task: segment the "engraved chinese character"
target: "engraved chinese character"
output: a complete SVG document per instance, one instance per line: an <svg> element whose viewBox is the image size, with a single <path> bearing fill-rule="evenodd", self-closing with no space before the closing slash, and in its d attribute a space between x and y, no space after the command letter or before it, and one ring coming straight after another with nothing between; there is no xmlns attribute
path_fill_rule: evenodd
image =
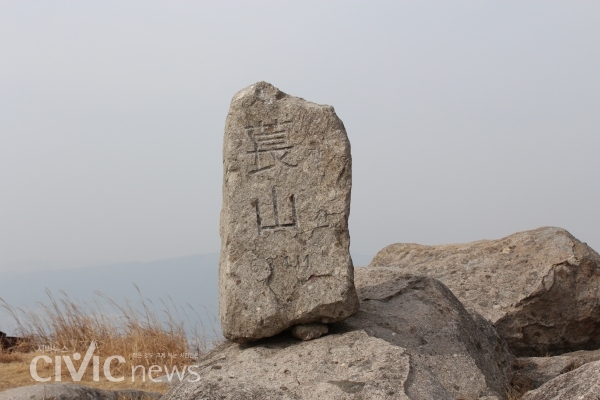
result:
<svg viewBox="0 0 600 400"><path fill-rule="evenodd" d="M254 199L252 203L255 206L257 218L257 222L259 233L263 230L280 228L293 227L297 227L296 204L296 200L293 194L288 197L284 197L281 203L279 200L276 187L273 185L271 194L272 202L269 204L261 204L259 199Z"/></svg>
<svg viewBox="0 0 600 400"><path fill-rule="evenodd" d="M252 158L252 166L248 173L253 174L263 172L272 168L279 164L286 167L296 167L297 165L288 161L287 158L293 146L289 144L287 127L291 124L291 121L278 122L276 118L273 123L266 123L260 122L259 125L247 127L246 131L252 143L252 148L248 153Z"/></svg>

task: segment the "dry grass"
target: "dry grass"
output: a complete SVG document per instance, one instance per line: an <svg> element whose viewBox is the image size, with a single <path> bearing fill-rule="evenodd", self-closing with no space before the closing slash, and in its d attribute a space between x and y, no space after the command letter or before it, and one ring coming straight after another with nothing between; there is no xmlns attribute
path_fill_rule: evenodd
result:
<svg viewBox="0 0 600 400"><path fill-rule="evenodd" d="M10 362L0 362L0 391L23 386L38 384L31 376L29 368L31 360L35 357L41 355L48 355L54 358L54 355L42 352L32 352L28 353L10 353ZM168 389L168 385L151 382L147 378L145 383L141 379L137 379L132 383L130 378L120 382L111 382L103 378L98 382L94 382L90 375L86 374L81 381L76 383L107 390L132 389L164 393ZM54 372L54 366L39 362L37 369L40 376L53 376ZM68 375L63 378L62 382L73 382ZM5 360L6 353L0 353L0 360Z"/></svg>
<svg viewBox="0 0 600 400"><path fill-rule="evenodd" d="M172 301L161 301L161 310L157 311L153 303L140 297L140 306L136 308L129 303L124 307L98 293L94 302L81 304L72 300L62 291L59 300L47 291L49 304L38 304L38 310L14 308L0 298L3 307L13 318L17 325L17 336L27 338L14 352L0 351L0 390L39 383L32 378L29 368L34 357L43 355L52 358L53 364L46 364L43 359L37 361L37 370L40 377L51 377L54 382L56 358L62 356L60 376L63 382L74 382L64 357L69 357L77 371L91 343L95 342L94 356L99 356L100 380L94 383L92 362L85 371L81 383L90 386L112 389L133 388L165 392L166 386L151 382L147 376L143 379L150 367L156 365L172 371L175 366L180 370L194 363L195 357L204 354L211 345L208 338L217 336L212 326L210 332L203 326L192 321L201 321L198 313L189 305L185 308L175 306ZM115 359L109 366L113 377L125 377L124 382L111 382L103 376L104 361L111 356L122 356L126 362L121 364ZM75 361L74 353L81 353L81 361ZM154 372L154 377L165 375L163 371ZM137 367L133 377L131 367ZM189 318L190 312L195 319Z"/></svg>

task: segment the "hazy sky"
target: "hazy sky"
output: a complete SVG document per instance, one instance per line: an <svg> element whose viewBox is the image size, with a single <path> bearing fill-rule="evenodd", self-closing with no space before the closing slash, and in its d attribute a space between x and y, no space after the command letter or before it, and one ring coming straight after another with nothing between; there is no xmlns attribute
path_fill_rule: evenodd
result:
<svg viewBox="0 0 600 400"><path fill-rule="evenodd" d="M0 1L0 266L6 270L34 260L54 265L79 266L113 262L141 261L219 251L223 126L232 95L243 87L264 79L290 94L335 107L349 134L353 157L353 186L350 225L353 252L370 255L393 242L444 243L500 238L514 232L548 225L561 226L600 251L600 156L600 2L587 1L281 2L18 1Z"/></svg>

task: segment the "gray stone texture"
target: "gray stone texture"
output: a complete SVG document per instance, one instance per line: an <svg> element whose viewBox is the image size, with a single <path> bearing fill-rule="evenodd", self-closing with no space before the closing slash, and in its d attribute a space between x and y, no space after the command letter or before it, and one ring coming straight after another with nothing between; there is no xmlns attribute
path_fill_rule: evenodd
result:
<svg viewBox="0 0 600 400"><path fill-rule="evenodd" d="M434 278L406 275L394 268L355 268L355 281L361 303L360 312L341 324L357 329L362 329L369 334L405 349L410 358L411 374L405 385L406 394L412 399L457 399L506 398L512 377L513 358L506 344L498 335L490 323L475 313L470 314L446 286Z"/></svg>
<svg viewBox="0 0 600 400"><path fill-rule="evenodd" d="M408 399L402 388L409 374L409 361L404 349L391 345L383 340L369 336L363 331L354 331L341 334L325 336L316 340L302 341L287 337L270 338L248 347L230 342L212 352L201 361L197 370L200 377L190 375L181 383L171 388L164 396L165 400L219 399L226 400L249 399L257 400L302 399Z"/></svg>
<svg viewBox="0 0 600 400"><path fill-rule="evenodd" d="M223 205L221 215L221 256L219 270L219 312L224 336L232 341L243 342L272 336L297 324L314 322L329 323L343 320L358 311L358 301L353 281L353 267L349 252L350 240L347 223L350 211L351 169L350 145L343 124L331 106L315 104L286 94L266 82L259 82L240 91L233 97L226 122L224 144Z"/></svg>
<svg viewBox="0 0 600 400"><path fill-rule="evenodd" d="M429 246L399 243L388 246L376 255L369 267L393 267L402 272L435 277L445 284L468 309L475 311L492 322L498 332L507 342L514 354L521 356L540 356L577 350L596 349L600 347L600 259L598 253L563 229L552 227L543 227L535 230L517 233L499 240L485 240L464 244Z"/></svg>
<svg viewBox="0 0 600 400"><path fill-rule="evenodd" d="M559 356L547 357L524 357L516 359L514 365L515 375L513 381L513 385L518 391L523 393L527 391L535 389L547 382L563 374L574 370L587 363L600 360L600 350L590 351L581 351L566 353Z"/></svg>
<svg viewBox="0 0 600 400"><path fill-rule="evenodd" d="M522 399L525 400L566 400L570 399L579 400L596 400L600 399L600 361L588 363L572 371L563 374L547 382L538 388L525 394Z"/></svg>

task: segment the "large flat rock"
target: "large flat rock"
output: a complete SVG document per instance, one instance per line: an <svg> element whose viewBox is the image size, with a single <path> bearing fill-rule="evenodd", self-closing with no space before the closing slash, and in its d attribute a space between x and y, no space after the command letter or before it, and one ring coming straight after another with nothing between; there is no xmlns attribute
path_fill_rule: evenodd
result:
<svg viewBox="0 0 600 400"><path fill-rule="evenodd" d="M238 399L325 399L329 400L356 399L430 399L443 400L466 399L505 399L510 380L512 358L505 343L498 336L488 322L479 317L470 315L450 291L443 284L429 277L403 276L394 270L357 268L356 276L361 302L361 311L344 321L330 326L331 334L309 341L298 341L285 333L277 336L246 344L227 343L213 351L200 362L195 375L190 375L166 394L163 400Z"/></svg>
<svg viewBox="0 0 600 400"><path fill-rule="evenodd" d="M400 271L435 277L448 286L457 297L468 309L473 310L490 320L515 354L522 356L531 356L562 353L566 351L600 349L600 257L597 252L575 238L564 229L552 227L545 227L534 230L517 233L499 240L485 240L464 244L429 246L399 243L388 246L379 252L371 263L369 267L393 267Z"/></svg>
<svg viewBox="0 0 600 400"><path fill-rule="evenodd" d="M233 97L226 122L224 148L223 206L221 216L221 255L219 271L219 311L224 337L241 342L272 336L294 325L314 322L329 323L343 320L358 311L358 301L353 282L353 267L349 252L350 240L347 223L350 211L351 169L350 145L343 124L331 106L319 105L284 93L266 82L261 82L243 89Z"/></svg>
<svg viewBox="0 0 600 400"><path fill-rule="evenodd" d="M199 382L191 382L197 377L189 376L190 381L185 381L171 389L163 399L183 400L188 399L252 399L256 400L295 399L353 399L357 398L408 399L402 389L409 374L409 361L404 349L393 346L383 340L371 337L360 330L343 334L326 336L312 341L302 342L287 338L278 338L249 347L229 343L213 352L199 364Z"/></svg>
<svg viewBox="0 0 600 400"><path fill-rule="evenodd" d="M411 376L405 387L410 399L441 398L437 396L429 397L424 389L429 390L430 382L437 382L449 399L476 399L490 397L504 398L508 392L512 375L513 358L506 344L498 335L490 323L475 313L471 315L447 287L434 278L406 275L394 268L356 268L355 281L361 303L360 313L342 323L355 329L362 329L366 332L405 349L410 356L411 366Z"/></svg>

